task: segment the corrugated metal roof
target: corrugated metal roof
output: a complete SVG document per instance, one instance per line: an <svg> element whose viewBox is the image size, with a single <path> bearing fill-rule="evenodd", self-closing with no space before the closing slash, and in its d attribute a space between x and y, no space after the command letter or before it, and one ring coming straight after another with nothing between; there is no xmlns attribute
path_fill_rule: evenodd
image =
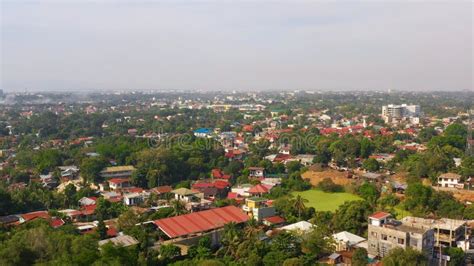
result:
<svg viewBox="0 0 474 266"><path fill-rule="evenodd" d="M382 219L387 217L391 215L390 213L380 211L378 212L377 212L369 216L371 218L378 219Z"/></svg>
<svg viewBox="0 0 474 266"><path fill-rule="evenodd" d="M127 235L122 235L108 239L102 240L98 242L99 247L110 242L111 242L115 245L120 245L125 247L138 244L139 242L134 237Z"/></svg>
<svg viewBox="0 0 474 266"><path fill-rule="evenodd" d="M184 215L166 218L154 221L154 222L168 237L173 238L177 237L210 230L220 228L226 224L231 222L240 223L248 221L248 216L240 209L234 206L227 206L225 207L197 212Z"/></svg>
<svg viewBox="0 0 474 266"><path fill-rule="evenodd" d="M197 193L189 189L185 188L177 188L179 189L172 190L171 193L180 195L184 196L191 195L193 195Z"/></svg>
<svg viewBox="0 0 474 266"><path fill-rule="evenodd" d="M263 185L262 184L258 184L258 185L253 186L255 187L250 188L248 192L251 193L255 194L264 193L268 193L269 189Z"/></svg>
<svg viewBox="0 0 474 266"><path fill-rule="evenodd" d="M29 221L38 218L49 219L50 217L47 211L35 211L37 212L32 212L19 215L26 221Z"/></svg>
<svg viewBox="0 0 474 266"><path fill-rule="evenodd" d="M129 165L125 166L117 166L107 167L101 172L104 173L111 173L118 172L129 171L133 171L136 169L133 166Z"/></svg>
<svg viewBox="0 0 474 266"><path fill-rule="evenodd" d="M264 220L272 224L277 224L284 223L286 220L283 218L279 216L270 216L272 217L268 217L264 218Z"/></svg>
<svg viewBox="0 0 474 266"><path fill-rule="evenodd" d="M113 179L109 179L108 182L110 183L119 184L131 181L127 178L111 178Z"/></svg>

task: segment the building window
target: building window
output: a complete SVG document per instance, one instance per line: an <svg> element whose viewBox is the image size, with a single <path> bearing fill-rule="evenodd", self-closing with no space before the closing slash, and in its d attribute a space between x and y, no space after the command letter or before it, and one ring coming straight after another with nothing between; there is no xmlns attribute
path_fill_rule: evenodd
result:
<svg viewBox="0 0 474 266"><path fill-rule="evenodd" d="M383 234L381 236L382 240L387 240L387 235Z"/></svg>
<svg viewBox="0 0 474 266"><path fill-rule="evenodd" d="M404 245L404 241L405 243L404 239L400 238L398 238L398 244L400 244Z"/></svg>

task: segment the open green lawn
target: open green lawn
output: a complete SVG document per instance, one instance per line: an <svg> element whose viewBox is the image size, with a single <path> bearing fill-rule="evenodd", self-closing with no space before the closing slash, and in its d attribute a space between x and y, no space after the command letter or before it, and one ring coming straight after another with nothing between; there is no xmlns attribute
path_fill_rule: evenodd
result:
<svg viewBox="0 0 474 266"><path fill-rule="evenodd" d="M298 192L293 192L294 196L300 195L309 201L305 203L306 207L314 207L316 211L334 211L341 205L346 201L362 200L359 196L349 193L342 192L334 193L328 193L318 190L313 189L308 191Z"/></svg>

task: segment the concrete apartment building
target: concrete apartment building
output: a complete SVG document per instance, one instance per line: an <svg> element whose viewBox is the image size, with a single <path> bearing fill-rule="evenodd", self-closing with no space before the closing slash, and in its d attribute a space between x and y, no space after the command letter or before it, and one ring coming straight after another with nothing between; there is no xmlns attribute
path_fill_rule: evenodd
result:
<svg viewBox="0 0 474 266"><path fill-rule="evenodd" d="M428 227L414 226L411 224L391 218L391 214L383 212L377 212L370 216L369 215L368 236L368 252L370 255L382 257L386 256L392 249L400 247L405 249L409 247L422 252L426 254L428 258L432 258L435 241L435 237L434 230Z"/></svg>
<svg viewBox="0 0 474 266"><path fill-rule="evenodd" d="M435 246L450 247L459 247L465 249L469 248L468 243L470 243L465 241L468 236L467 224L466 221L453 219L443 218L437 220L433 219L427 219L409 216L402 219L403 223L414 227L423 228L428 228L433 229L435 238Z"/></svg>
<svg viewBox="0 0 474 266"><path fill-rule="evenodd" d="M419 105L408 105L406 104L398 105L388 104L390 105L382 106L382 116L387 122L393 119L410 118L412 118L419 117L421 113L421 109Z"/></svg>

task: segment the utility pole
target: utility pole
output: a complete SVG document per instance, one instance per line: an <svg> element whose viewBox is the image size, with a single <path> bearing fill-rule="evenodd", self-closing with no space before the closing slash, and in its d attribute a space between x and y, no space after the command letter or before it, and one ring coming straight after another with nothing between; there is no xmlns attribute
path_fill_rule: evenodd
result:
<svg viewBox="0 0 474 266"><path fill-rule="evenodd" d="M439 239L440 236L439 227L438 225L437 232L437 245L439 249L439 266L443 265L442 264L442 251Z"/></svg>

